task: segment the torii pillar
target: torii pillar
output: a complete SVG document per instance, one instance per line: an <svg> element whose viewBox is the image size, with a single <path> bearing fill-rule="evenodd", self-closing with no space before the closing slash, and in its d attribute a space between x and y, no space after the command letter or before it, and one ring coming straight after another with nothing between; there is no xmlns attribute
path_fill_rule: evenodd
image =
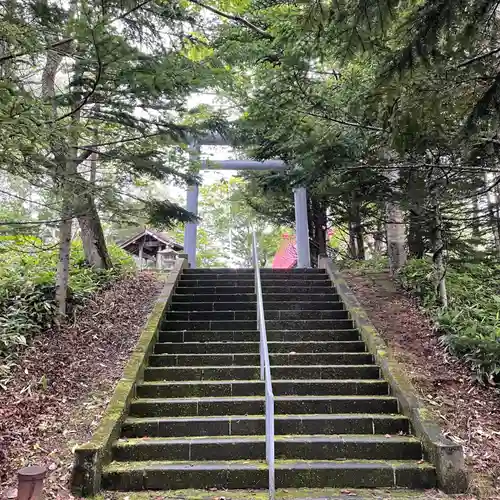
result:
<svg viewBox="0 0 500 500"><path fill-rule="evenodd" d="M295 220L297 254L297 268L307 268L311 267L310 249L309 242L308 214L307 207L307 193L305 187L296 187L294 190Z"/></svg>
<svg viewBox="0 0 500 500"><path fill-rule="evenodd" d="M188 263L191 268L196 268L196 255L197 233L197 222L190 222L185 224L184 237L184 251L187 255L188 259ZM198 203L199 187L197 183L188 185L187 191L186 210L197 216L198 214ZM191 164L199 161L199 156L200 150L199 146L191 145L189 155Z"/></svg>

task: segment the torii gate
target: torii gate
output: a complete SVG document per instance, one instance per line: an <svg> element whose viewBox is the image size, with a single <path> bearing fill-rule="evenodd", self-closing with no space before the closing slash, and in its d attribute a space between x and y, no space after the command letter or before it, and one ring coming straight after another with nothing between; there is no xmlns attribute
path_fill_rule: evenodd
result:
<svg viewBox="0 0 500 500"><path fill-rule="evenodd" d="M294 187L295 223L297 254L297 268L311 268L309 241L307 202L307 193L305 187ZM263 162L247 160L225 160L219 161L201 160L200 170L283 170L288 167L282 160L268 160ZM197 223L186 223L184 234L184 250L188 257L188 261L191 268L196 268ZM208 135L201 140L197 139L190 146L189 153L191 162L199 162L200 146L205 145L228 145L220 135ZM198 216L198 204L199 188L198 184L190 184L187 189L187 195L186 210Z"/></svg>

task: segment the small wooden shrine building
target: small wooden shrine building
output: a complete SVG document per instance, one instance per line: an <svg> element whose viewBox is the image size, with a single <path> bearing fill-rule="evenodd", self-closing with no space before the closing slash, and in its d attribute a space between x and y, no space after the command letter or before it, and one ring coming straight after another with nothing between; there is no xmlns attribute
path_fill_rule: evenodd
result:
<svg viewBox="0 0 500 500"><path fill-rule="evenodd" d="M152 230L152 229L145 228L123 242L119 243L120 247L134 256L140 268L149 267L155 267L159 269L168 269L173 267L174 262L178 255L183 253L183 246L178 243L165 233Z"/></svg>

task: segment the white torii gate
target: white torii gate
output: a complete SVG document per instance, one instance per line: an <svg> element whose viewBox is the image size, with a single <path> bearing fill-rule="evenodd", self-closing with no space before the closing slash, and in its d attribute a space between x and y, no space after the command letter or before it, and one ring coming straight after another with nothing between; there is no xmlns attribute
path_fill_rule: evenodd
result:
<svg viewBox="0 0 500 500"><path fill-rule="evenodd" d="M294 191L295 221L297 256L297 268L311 268L310 256L307 205L307 195L305 187L295 187ZM221 161L201 160L201 170L283 170L288 167L282 160L268 160L263 162L247 160L225 160ZM188 257L188 261L191 268L196 268L197 222L185 224L184 239L184 250ZM205 137L203 141L197 140L196 145L190 147L190 161L198 161L201 145L228 145L220 136L213 135ZM190 184L187 189L187 195L186 210L198 216L198 204L199 188L198 184Z"/></svg>

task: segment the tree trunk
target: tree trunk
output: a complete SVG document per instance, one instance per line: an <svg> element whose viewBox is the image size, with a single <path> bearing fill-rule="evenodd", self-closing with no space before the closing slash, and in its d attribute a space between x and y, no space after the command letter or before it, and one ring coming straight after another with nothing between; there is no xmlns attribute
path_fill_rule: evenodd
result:
<svg viewBox="0 0 500 500"><path fill-rule="evenodd" d="M497 211L498 207L495 202L494 195L490 190L487 195L488 205L488 215L489 223L493 236L494 242L494 246L497 256L500 256L500 223ZM485 182L485 186L488 186L489 182L487 173L484 174Z"/></svg>
<svg viewBox="0 0 500 500"><path fill-rule="evenodd" d="M312 200L312 213L313 233L313 237L314 245L316 249L317 255L326 255L327 250L326 237L326 230L327 220L326 209L325 204L319 201Z"/></svg>
<svg viewBox="0 0 500 500"><path fill-rule="evenodd" d="M61 220L59 224L59 253L56 276L56 285L55 296L58 309L58 315L60 319L66 315L69 277L69 272L71 245L72 227L71 205L67 193L63 193L63 205L61 211Z"/></svg>
<svg viewBox="0 0 500 500"><path fill-rule="evenodd" d="M352 218L353 225L352 226L353 235L355 240L355 258L358 260L365 260L365 253L363 231L362 223L361 219L360 206L359 202L356 198L356 194L354 191L351 202Z"/></svg>
<svg viewBox="0 0 500 500"><path fill-rule="evenodd" d="M474 195L472 202L473 215L472 226L472 237L476 246L480 241L481 236L480 225L480 219L479 221L481 211L480 210L480 199L478 195Z"/></svg>
<svg viewBox="0 0 500 500"><path fill-rule="evenodd" d="M391 169L387 175L393 186L393 191L396 196L391 200L386 203L386 214L387 220L386 224L387 242L387 250L388 254L390 271L392 275L396 275L406 262L407 257L405 245L405 230L403 213L398 199L399 195L399 188L397 185L399 178L399 173L398 169Z"/></svg>
<svg viewBox="0 0 500 500"><path fill-rule="evenodd" d="M440 198L441 194L445 188L443 184L443 180L434 179L434 168L432 168L428 176L428 182L430 197L430 210L431 232L431 238L433 254L433 280L437 296L442 307L447 309L448 305L448 301L446 285L445 247L443 239L443 223L441 213Z"/></svg>
<svg viewBox="0 0 500 500"><path fill-rule="evenodd" d="M92 267L99 269L110 269L112 264L107 247L101 221L91 193L88 192L75 197L74 205L76 209L76 213L81 231L82 242L86 261ZM83 177L78 179L85 184Z"/></svg>
<svg viewBox="0 0 500 500"><path fill-rule="evenodd" d="M425 255L425 251L424 226L424 222L421 214L418 214L413 211L411 211L409 215L408 247L408 254L415 258L421 259Z"/></svg>
<svg viewBox="0 0 500 500"><path fill-rule="evenodd" d="M356 234L354 228L354 224L352 220L349 220L348 227L349 225L349 241L348 254L351 259L356 260L358 252L357 251L357 247ZM352 214L349 215L352 216Z"/></svg>
<svg viewBox="0 0 500 500"><path fill-rule="evenodd" d="M94 150L91 154L90 159L90 173L89 180L92 185L94 185L96 181L97 175L98 150L98 146L99 136L98 129L97 127L93 129L94 147L93 145ZM96 113L99 113L101 108L99 103L94 105L94 109Z"/></svg>
<svg viewBox="0 0 500 500"><path fill-rule="evenodd" d="M448 302L445 276L446 274L446 270L444 258L444 245L442 231L442 221L437 189L436 187L432 196L432 232L431 230L433 247L433 265L434 281L438 297L441 304L444 308L447 308Z"/></svg>
<svg viewBox="0 0 500 500"><path fill-rule="evenodd" d="M374 254L379 255L382 253L383 243L383 230L382 221L379 219L377 219L377 224L376 231L373 236L374 240Z"/></svg>

